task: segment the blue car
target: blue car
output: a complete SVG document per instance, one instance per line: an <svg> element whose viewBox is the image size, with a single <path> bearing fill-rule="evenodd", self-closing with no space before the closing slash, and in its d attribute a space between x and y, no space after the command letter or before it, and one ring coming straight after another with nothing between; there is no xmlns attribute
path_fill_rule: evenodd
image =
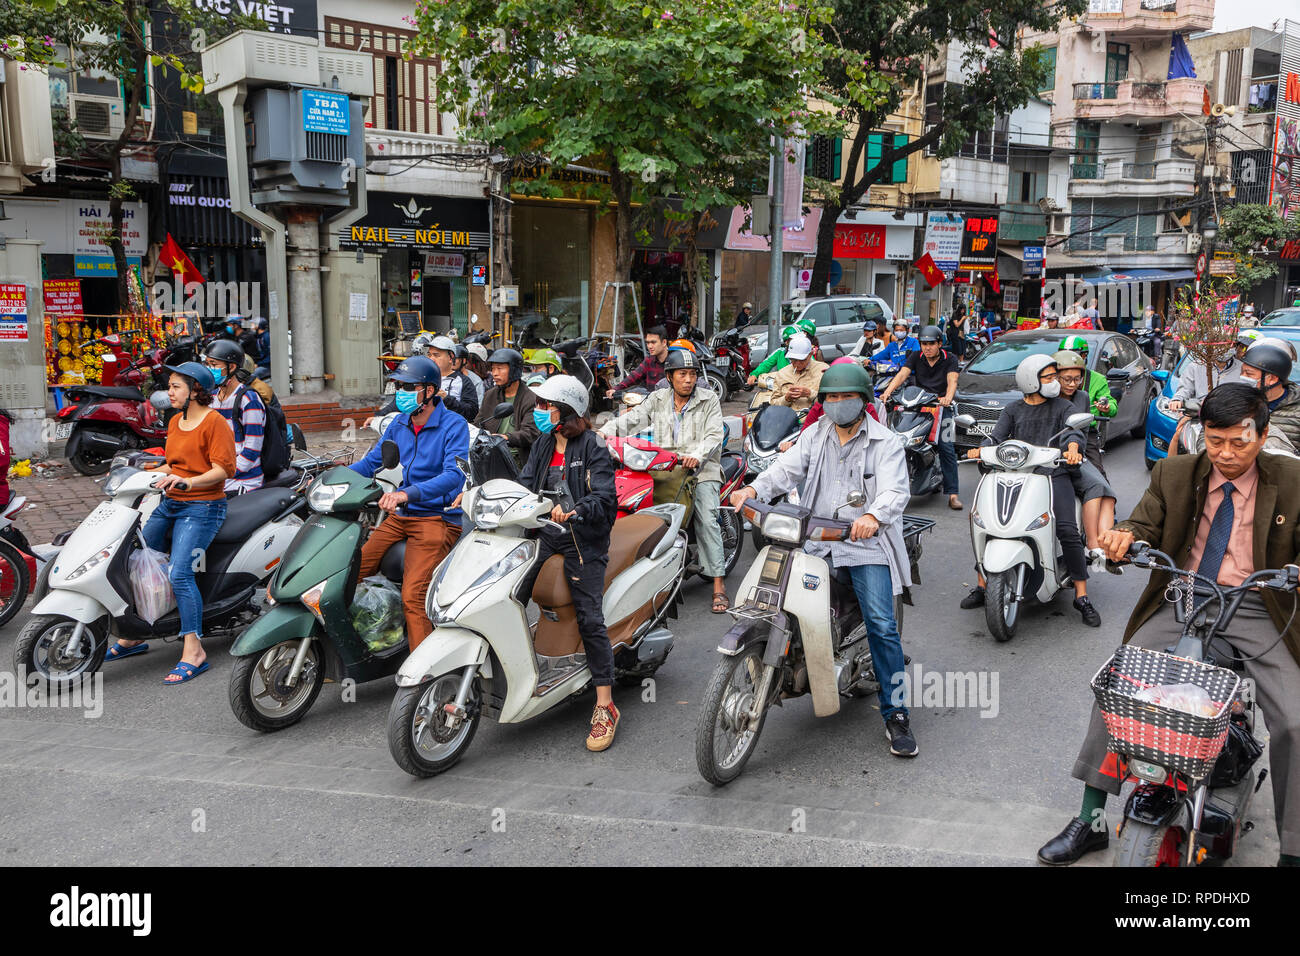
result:
<svg viewBox="0 0 1300 956"><path fill-rule="evenodd" d="M1189 357L1186 353L1179 361L1172 373L1165 370L1156 370L1151 377L1161 384L1161 391L1150 403L1146 420L1145 459L1148 470L1152 469L1156 462L1166 457L1180 416L1168 410L1168 404L1176 391L1179 377ZM1300 350L1300 327L1271 327L1265 333L1268 337L1283 339ZM1291 381L1300 383L1300 360L1292 368Z"/></svg>

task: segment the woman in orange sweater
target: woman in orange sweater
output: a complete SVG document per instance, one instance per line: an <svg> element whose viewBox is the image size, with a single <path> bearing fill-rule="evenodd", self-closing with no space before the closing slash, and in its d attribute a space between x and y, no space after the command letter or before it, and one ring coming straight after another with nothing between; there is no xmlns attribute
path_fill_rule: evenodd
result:
<svg viewBox="0 0 1300 956"><path fill-rule="evenodd" d="M204 364L190 361L167 369L171 374L167 391L171 406L182 411L170 421L165 449L166 464L158 469L164 476L153 486L166 494L141 531L148 547L171 554L169 576L179 608L184 646L181 660L163 680L168 684L184 683L210 668L202 644L202 599L195 580L195 570L226 516L225 480L235 473L235 446L233 432L220 413L209 408L215 388L214 376ZM148 645L139 641L120 640L106 653L109 660L146 652Z"/></svg>

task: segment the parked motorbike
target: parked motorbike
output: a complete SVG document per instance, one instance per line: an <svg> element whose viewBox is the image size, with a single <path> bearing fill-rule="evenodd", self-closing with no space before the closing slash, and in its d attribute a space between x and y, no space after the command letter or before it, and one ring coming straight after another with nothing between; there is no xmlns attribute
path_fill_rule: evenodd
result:
<svg viewBox="0 0 1300 956"><path fill-rule="evenodd" d="M988 629L998 642L1009 641L1016 633L1020 606L1031 597L1048 604L1059 591L1072 586L1062 563L1052 504L1050 476L1035 473L1039 467L1055 467L1063 462L1058 448L1034 446L1014 439L1000 444L981 447L978 460L987 471L979 482L971 515L971 532L976 561L986 580L985 616ZM1092 420L1091 413L1077 413L1065 419L1069 428L1085 429ZM974 424L973 416L961 415L956 422L967 429ZM1081 505L1075 499L1076 523L1081 529Z"/></svg>
<svg viewBox="0 0 1300 956"><path fill-rule="evenodd" d="M129 557L143 542L140 529L161 495L154 487L161 475L140 469L149 456L125 456L112 468L103 488L110 500L101 503L80 523L55 556L48 580L48 592L33 609L14 646L14 671L38 674L49 683L69 683L99 670L112 639L169 638L181 633L179 612L174 605L152 624L138 615L130 577ZM228 502L226 519L202 558L202 568L195 576L203 601L204 634L239 631L260 612L255 592L273 572L302 523L299 515L306 501L291 488L267 488L235 497Z"/></svg>
<svg viewBox="0 0 1300 956"><path fill-rule="evenodd" d="M8 623L20 610L26 598L32 591L45 563L44 557L35 552L20 529L14 523L15 519L30 503L27 497L15 494L3 508L0 518L0 628Z"/></svg>
<svg viewBox="0 0 1300 956"><path fill-rule="evenodd" d="M388 720L389 749L398 765L409 774L426 778L445 771L462 758L484 716L515 724L545 712L584 690L591 680L560 555L553 556L542 566L531 595L541 611L533 624L527 611L528 595L516 593L521 580L531 571L538 554L538 541L524 537L525 531L556 525L547 518L557 502L550 492L536 494L510 480L493 480L467 491L465 505L476 529L464 535L455 561L450 556L438 566L429 590L428 609L436 629L402 664ZM653 507L613 523L602 607L613 647L616 681L635 686L660 668L672 648L673 636L663 625L668 616L675 616L686 566L685 507L671 504Z"/></svg>
<svg viewBox="0 0 1300 956"><path fill-rule="evenodd" d="M788 502L772 505L751 498L744 501L743 514L770 542L759 551L737 592L741 602L729 612L736 621L717 646L721 658L705 691L696 729L696 759L701 776L721 787L738 776L753 753L770 707L811 692L817 717L837 713L841 697L862 698L879 691L859 603L845 574L833 574L826 560L801 549L806 540L844 540L852 524L837 517L844 507L863 507L869 495L856 489L830 518L813 515L809 509ZM904 516L904 536L916 581L921 532L934 527L934 521ZM895 597L895 614L901 634L905 596Z"/></svg>
<svg viewBox="0 0 1300 956"><path fill-rule="evenodd" d="M1247 691L1237 672L1243 670L1240 653L1224 639L1230 623L1250 589L1264 588L1294 593L1300 583L1300 567L1257 571L1233 589L1179 567L1171 557L1142 542L1135 542L1128 555L1133 566L1171 574L1176 612L1185 630L1176 645L1164 652L1124 645L1099 669L1091 684L1108 731L1110 751L1118 755L1135 787L1126 802L1113 864L1117 866L1190 866L1223 861L1234 855L1240 837L1254 828L1245 818L1253 795L1261 788L1269 771L1253 769L1264 751L1264 741L1257 732L1254 694ZM1208 703L1207 712L1195 713L1138 697L1141 688L1194 684Z"/></svg>
<svg viewBox="0 0 1300 956"><path fill-rule="evenodd" d="M903 439L910 483L910 493L913 497L942 491L942 473L936 441L939 417L938 395L913 384L899 389L892 398L887 421L888 427Z"/></svg>
<svg viewBox="0 0 1300 956"><path fill-rule="evenodd" d="M714 365L724 376L727 389L731 393L754 388L746 383L750 370L750 348L748 339L737 328L731 328L715 335L711 343L714 354Z"/></svg>

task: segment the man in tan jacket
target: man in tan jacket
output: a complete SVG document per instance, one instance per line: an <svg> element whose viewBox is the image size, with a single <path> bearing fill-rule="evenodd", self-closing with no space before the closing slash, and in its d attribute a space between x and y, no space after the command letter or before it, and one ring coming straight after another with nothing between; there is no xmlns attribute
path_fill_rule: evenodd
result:
<svg viewBox="0 0 1300 956"><path fill-rule="evenodd" d="M792 337L786 349L786 356L790 363L775 374L771 404L786 405L800 412L806 411L815 402L822 375L829 366L813 358L813 345L806 335L799 334Z"/></svg>

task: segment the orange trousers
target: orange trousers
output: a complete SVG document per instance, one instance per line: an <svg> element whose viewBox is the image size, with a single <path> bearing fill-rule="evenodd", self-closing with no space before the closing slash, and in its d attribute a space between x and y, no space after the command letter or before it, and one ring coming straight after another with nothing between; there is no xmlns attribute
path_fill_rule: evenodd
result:
<svg viewBox="0 0 1300 956"><path fill-rule="evenodd" d="M432 632L433 626L425 611L426 596L433 572L459 538L462 528L437 517L404 517L388 515L372 532L362 548L359 579L375 574L385 553L396 543L403 540L407 542L403 570L402 597L409 649L413 650Z"/></svg>

